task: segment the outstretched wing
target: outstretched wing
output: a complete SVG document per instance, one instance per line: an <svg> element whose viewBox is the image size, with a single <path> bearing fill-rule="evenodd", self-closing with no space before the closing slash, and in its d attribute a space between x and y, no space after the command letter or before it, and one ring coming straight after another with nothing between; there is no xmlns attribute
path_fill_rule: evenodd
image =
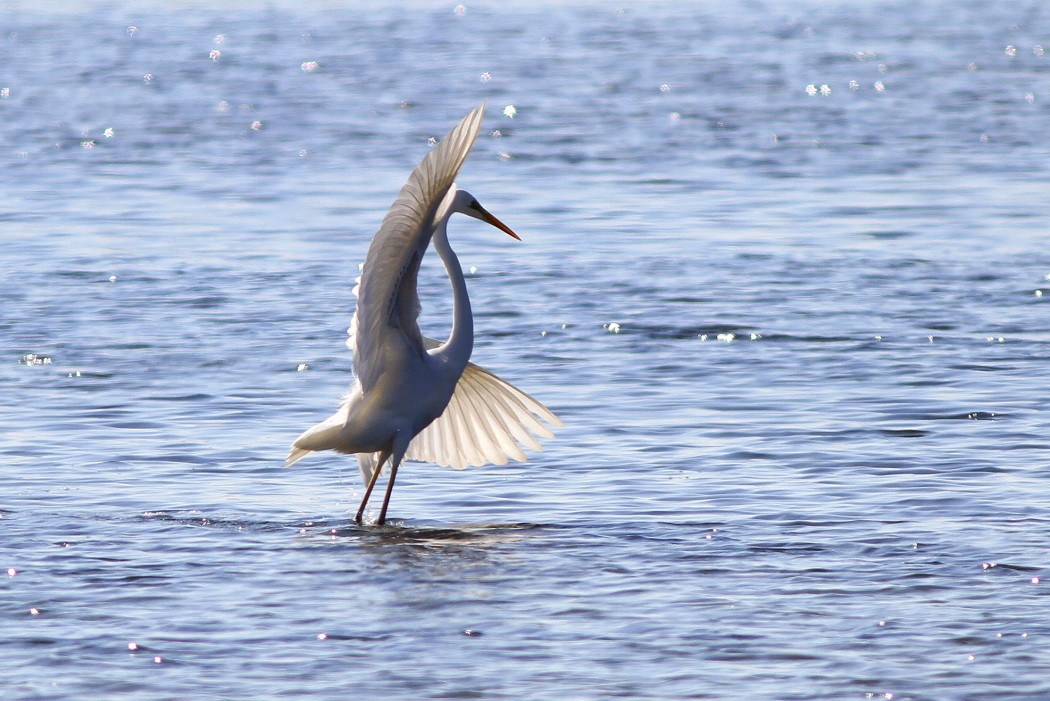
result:
<svg viewBox="0 0 1050 701"><path fill-rule="evenodd" d="M383 370L384 358L395 351L424 353L417 320L420 307L415 285L420 263L432 236L435 215L478 135L485 107L484 102L462 119L435 148L430 151L409 177L384 219L369 248L359 282L357 305L352 325L351 347L355 372L365 392L371 389Z"/></svg>
<svg viewBox="0 0 1050 701"><path fill-rule="evenodd" d="M544 422L557 428L563 423L547 408L526 393L473 363L468 363L444 412L411 441L404 459L460 468L490 464L504 465L510 460L527 461L523 449L543 450L536 437L552 438L553 434Z"/></svg>

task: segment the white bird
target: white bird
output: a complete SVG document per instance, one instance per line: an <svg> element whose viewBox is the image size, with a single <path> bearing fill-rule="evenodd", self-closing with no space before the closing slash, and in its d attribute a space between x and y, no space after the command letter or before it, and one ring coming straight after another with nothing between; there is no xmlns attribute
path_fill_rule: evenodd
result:
<svg viewBox="0 0 1050 701"><path fill-rule="evenodd" d="M370 495L385 463L389 462L390 474L377 524L383 525L398 467L404 459L458 468L527 460L521 447L542 450L537 438L554 436L543 422L560 427L562 422L536 399L469 361L473 346L473 319L462 268L447 239L447 223L454 212L485 221L518 240L517 234L488 212L467 192L456 188L454 180L479 133L485 106L483 102L460 121L412 172L372 240L355 292L357 303L346 343L352 352L356 379L336 414L305 431L294 442L285 464L290 466L312 451L330 450L357 455L366 490L355 519L360 525ZM420 305L416 287L420 262L431 240L447 271L453 294L453 320L449 338L443 343L422 337L417 321Z"/></svg>

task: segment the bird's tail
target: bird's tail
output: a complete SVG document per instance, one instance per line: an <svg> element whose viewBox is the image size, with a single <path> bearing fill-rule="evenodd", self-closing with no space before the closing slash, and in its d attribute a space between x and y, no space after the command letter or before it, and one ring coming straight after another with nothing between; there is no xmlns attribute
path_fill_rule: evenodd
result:
<svg viewBox="0 0 1050 701"><path fill-rule="evenodd" d="M290 452L285 461L285 467L291 466L311 452L325 450L337 450L340 445L340 437L342 429L346 421L346 411L341 408L339 412L303 432L293 443Z"/></svg>

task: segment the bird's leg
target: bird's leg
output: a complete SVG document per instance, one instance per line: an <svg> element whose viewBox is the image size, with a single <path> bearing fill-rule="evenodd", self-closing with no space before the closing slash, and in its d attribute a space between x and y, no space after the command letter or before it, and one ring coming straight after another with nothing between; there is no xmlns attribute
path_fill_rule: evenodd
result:
<svg viewBox="0 0 1050 701"><path fill-rule="evenodd" d="M396 462L391 462L391 473L388 482L381 510L377 522L378 525L383 525L385 522L385 518L399 464Z"/></svg>
<svg viewBox="0 0 1050 701"><path fill-rule="evenodd" d="M381 510L377 521L377 525L384 525L387 510L395 481L398 468L404 457L411 439L411 435L404 431L399 431L392 442L391 450L386 455L390 460L391 470Z"/></svg>
<svg viewBox="0 0 1050 701"><path fill-rule="evenodd" d="M355 522L360 526L363 522L363 515L369 499L380 473L383 464L389 456L389 451L381 451L379 459L373 471L368 484L366 490L355 518ZM383 514L385 514L385 502L384 504ZM382 524L382 515L379 523ZM388 493L387 498L390 498Z"/></svg>

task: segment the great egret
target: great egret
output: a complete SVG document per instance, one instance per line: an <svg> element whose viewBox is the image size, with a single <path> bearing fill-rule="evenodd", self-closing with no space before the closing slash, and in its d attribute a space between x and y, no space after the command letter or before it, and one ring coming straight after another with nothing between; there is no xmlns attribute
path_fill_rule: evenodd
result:
<svg viewBox="0 0 1050 701"><path fill-rule="evenodd" d="M560 427L560 420L537 400L468 360L473 349L473 319L462 269L447 240L447 222L457 212L487 222L518 240L518 235L488 212L467 192L456 188L454 180L480 131L485 104L481 104L460 121L412 172L372 240L355 292L357 303L348 338L356 379L336 414L306 431L294 441L285 466L290 466L310 452L328 450L357 455L366 490L355 519L359 525L381 469L389 460L390 474L377 524L383 525L398 468L402 460L414 460L458 468L527 460L521 448L542 449L536 436L550 438L553 434L541 421ZM416 287L420 262L431 240L449 275L454 303L451 334L444 344L422 336L417 321L420 305Z"/></svg>

